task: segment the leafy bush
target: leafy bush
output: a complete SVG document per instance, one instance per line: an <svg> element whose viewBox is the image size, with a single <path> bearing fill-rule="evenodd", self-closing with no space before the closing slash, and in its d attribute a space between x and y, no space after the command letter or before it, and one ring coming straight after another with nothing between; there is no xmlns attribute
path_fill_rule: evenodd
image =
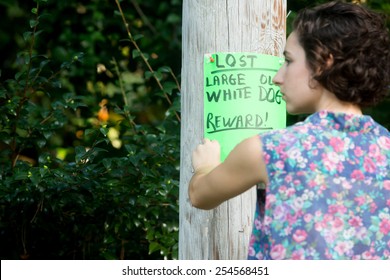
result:
<svg viewBox="0 0 390 280"><path fill-rule="evenodd" d="M171 68L159 64L157 50L162 52L161 57L169 56L167 49L154 45L151 39L137 41L129 32L126 41L126 28L145 23L134 14L125 16L118 1L93 1L85 5L75 1L62 2L38 0L31 10L30 29L23 34L16 60L3 68L0 86L0 203L0 258L6 259L144 259L177 258L178 220L179 135L179 86ZM159 3L160 13L172 12ZM180 25L180 21L171 15L171 24ZM150 50L155 47L151 53L141 51L141 47ZM171 1L171 5L179 7L178 1ZM23 8L10 5L8 10ZM130 1L139 9L137 1ZM166 35L158 34L157 40ZM161 26L167 23L156 21ZM117 32L108 32L117 27ZM86 32L79 31L85 26Z"/></svg>
<svg viewBox="0 0 390 280"><path fill-rule="evenodd" d="M123 11L119 8L119 1L105 0L80 1L76 0L61 1L35 0L36 5L32 8L33 1L0 0L0 29L0 59L2 63L0 76L0 258L6 259L144 259L177 258L178 220L179 136L180 115L179 108L179 82L173 73L179 73L181 64L181 0L122 1ZM371 111L375 119L390 128L388 100ZM313 2L292 0L287 3L293 12L289 19L293 18L294 12ZM389 5L379 0L371 0L368 4L389 14ZM290 117L290 124L298 120Z"/></svg>

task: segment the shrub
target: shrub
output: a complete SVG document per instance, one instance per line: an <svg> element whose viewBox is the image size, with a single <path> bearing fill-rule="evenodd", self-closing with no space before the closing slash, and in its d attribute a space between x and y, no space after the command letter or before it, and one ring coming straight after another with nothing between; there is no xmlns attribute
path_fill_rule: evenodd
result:
<svg viewBox="0 0 390 280"><path fill-rule="evenodd" d="M127 41L119 39L127 33L111 33L109 40L121 54L110 55L109 50L101 57L90 47L99 40L104 41L103 30L97 31L93 25L86 34L68 33L71 28L64 28L58 40L48 40L51 29L58 24L57 15L75 5L81 14L83 7L89 9L91 17L103 24L104 18L102 13L108 2L92 3L87 7L72 1L67 4L62 3L56 8L49 1L39 0L31 11L30 30L22 34L24 41L13 65L4 72L0 84L0 234L1 259L144 259L177 258L178 220L179 135L179 93L178 82L171 69L149 60L150 55L139 48L135 39L130 35ZM85 48L80 44L80 51L76 52L73 45L67 49L59 44L65 37L69 39L84 40ZM115 12L111 3L115 21L123 25L128 20L120 9ZM104 61L109 55L111 60ZM14 71L13 78L9 71Z"/></svg>

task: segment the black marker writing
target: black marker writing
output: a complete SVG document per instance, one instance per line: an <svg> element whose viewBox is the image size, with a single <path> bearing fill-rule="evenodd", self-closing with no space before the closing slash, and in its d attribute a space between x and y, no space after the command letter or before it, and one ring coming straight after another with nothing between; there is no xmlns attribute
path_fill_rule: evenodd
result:
<svg viewBox="0 0 390 280"><path fill-rule="evenodd" d="M267 85L271 86L275 86L274 85L272 81L272 76L268 75L261 74L259 78L260 83L263 85L267 84Z"/></svg>
<svg viewBox="0 0 390 280"><path fill-rule="evenodd" d="M216 66L219 68L224 68L227 66L231 67L235 67L236 65L240 67L253 67L254 65L254 60L257 58L256 55L245 54L241 55L238 59L232 54L227 54L222 62L220 57L217 53L216 55L216 60L215 58Z"/></svg>
<svg viewBox="0 0 390 280"><path fill-rule="evenodd" d="M273 127L267 127L266 123L268 119L268 112L266 112L264 116L257 114L251 114L239 115L228 117L217 115L212 114L214 113L208 113L207 117L206 126L207 133L211 134L213 133L230 130L254 129L255 130L269 130Z"/></svg>
<svg viewBox="0 0 390 280"><path fill-rule="evenodd" d="M228 74L216 75L211 78L207 77L206 78L206 87L217 85L217 86L224 85L245 85L245 75L241 73L237 74Z"/></svg>
<svg viewBox="0 0 390 280"><path fill-rule="evenodd" d="M225 101L241 99L247 99L251 98L251 92L249 91L250 87L246 86L248 87L239 88L235 89L234 90L229 88L227 89L220 89L217 91L212 91L210 92L206 91L207 99L208 102L219 102L221 98L221 101Z"/></svg>
<svg viewBox="0 0 390 280"><path fill-rule="evenodd" d="M259 86L259 101L267 101L271 103L277 102L275 103L280 104L281 104L282 98L282 94L280 93L280 89L276 89L272 87L267 88L263 86Z"/></svg>

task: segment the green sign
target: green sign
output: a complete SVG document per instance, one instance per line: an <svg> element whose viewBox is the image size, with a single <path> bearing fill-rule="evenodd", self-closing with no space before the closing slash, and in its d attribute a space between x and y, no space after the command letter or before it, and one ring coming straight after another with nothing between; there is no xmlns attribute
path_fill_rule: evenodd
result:
<svg viewBox="0 0 390 280"><path fill-rule="evenodd" d="M216 53L204 55L204 134L205 138L218 140L221 145L221 160L224 160L230 151L245 138L267 131L286 127L286 106L279 88L272 83L272 79L281 66L283 59L275 56L252 53Z"/></svg>

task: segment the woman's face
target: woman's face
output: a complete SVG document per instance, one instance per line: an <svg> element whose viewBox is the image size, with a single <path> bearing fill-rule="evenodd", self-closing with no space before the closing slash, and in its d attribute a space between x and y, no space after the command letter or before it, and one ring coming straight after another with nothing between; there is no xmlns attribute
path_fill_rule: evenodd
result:
<svg viewBox="0 0 390 280"><path fill-rule="evenodd" d="M312 80L311 76L312 72L307 65L305 52L299 42L296 32L292 32L287 40L284 54L285 58L285 62L273 79L274 84L279 86L284 99L286 102L287 111L291 114L309 114L317 111L319 105L321 100L323 87L319 85L316 81Z"/></svg>

